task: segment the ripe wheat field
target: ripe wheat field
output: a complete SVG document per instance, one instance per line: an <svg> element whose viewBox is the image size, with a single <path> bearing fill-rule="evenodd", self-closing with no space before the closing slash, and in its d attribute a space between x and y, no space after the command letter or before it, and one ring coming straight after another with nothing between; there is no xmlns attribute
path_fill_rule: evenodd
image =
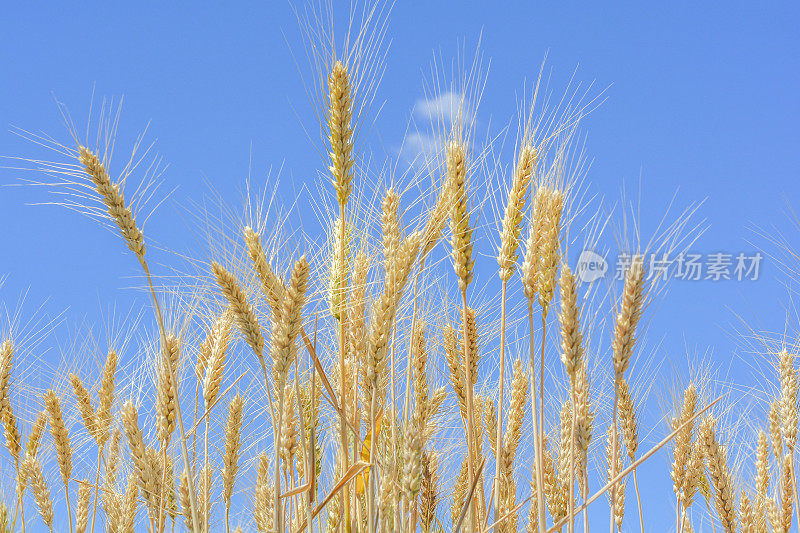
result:
<svg viewBox="0 0 800 533"><path fill-rule="evenodd" d="M73 350L93 363L66 358L45 387L28 383L44 338L70 344L61 328L70 311L50 321L2 292L5 323L0 328L0 420L3 430L0 531L115 532L213 531L306 532L451 532L653 531L646 514L651 507L669 508L674 520L657 531L787 532L800 521L795 450L798 438L798 346L788 338L762 344L774 386L765 386L765 413L752 439L736 433L734 398L699 369L654 417L642 412L651 382L672 378L642 353L653 302L669 298L669 283L651 273L647 256L686 251L704 229L697 203L664 216L642 213L657 223L652 236L639 231L638 222L597 207L582 121L607 98L603 89L549 83L546 65L533 71L502 134L486 135L477 119L488 71L480 50L434 61L427 92L449 95L450 120L432 122L436 148L412 160L378 161L366 154L380 95L390 9L383 3L368 3L345 19L347 31L334 32L332 21L348 14L298 10L309 59L304 73L318 130L309 132L309 153L320 160L319 170L285 206L272 206L270 192L254 193L251 205L229 218L206 218L194 230L206 253L169 250L173 263L151 262L151 239L158 239L159 226L145 223L151 211L175 199L163 192L171 177L146 133L126 147L116 137L128 125L117 102L95 99L88 117L73 118L67 105L59 103L53 120L64 125L52 134L18 128L12 131L30 142L30 154L3 154L23 186L40 186L41 202L68 208L111 230L139 275L133 280L141 311L115 321L111 332ZM569 260L615 230L629 258L616 283L584 282L584 265ZM662 485L673 488L656 501L642 501L640 466L658 456L664 465ZM305 219L322 221L323 235L306 233ZM478 281L476 267L493 273Z"/></svg>

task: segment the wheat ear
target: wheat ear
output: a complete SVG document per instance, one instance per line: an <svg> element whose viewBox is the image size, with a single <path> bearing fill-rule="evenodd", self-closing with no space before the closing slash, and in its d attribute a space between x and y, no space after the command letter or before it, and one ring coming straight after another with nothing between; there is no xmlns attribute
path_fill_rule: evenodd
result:
<svg viewBox="0 0 800 533"><path fill-rule="evenodd" d="M23 531L25 522L22 500L25 491L26 477L20 456L21 446L21 436L17 424L17 419L13 411L10 396L10 384L13 362L14 346L10 340L5 340L0 347L0 422L3 426L6 446L14 462L17 480L17 491L19 495L17 503L17 509L22 515ZM13 525L16 526L16 511Z"/></svg>
<svg viewBox="0 0 800 533"><path fill-rule="evenodd" d="M636 339L636 328L640 319L643 305L644 275L643 258L636 254L627 270L621 304L616 316L614 334L612 345L612 353L614 372L614 389L612 437L613 457L618 455L619 442L617 429L619 394L619 386L625 372L630 364ZM615 499L616 486L612 486L610 491L612 499ZM616 462L612 462L611 467L616 469ZM613 477L617 475L615 470Z"/></svg>
<svg viewBox="0 0 800 533"><path fill-rule="evenodd" d="M496 430L496 438L498 442L495 460L498 466L495 478L495 494L500 495L500 452L502 448L502 433L504 402L506 300L507 283L513 274L516 267L517 256L524 212L529 192L529 185L536 156L535 150L529 146L525 146L520 151L504 216L502 222L502 229L500 233L501 243L498 252L499 275L502 284L501 293L501 322L499 396L498 397L499 413ZM500 516L500 499L495 497L495 518Z"/></svg>
<svg viewBox="0 0 800 533"><path fill-rule="evenodd" d="M52 533L53 529L53 505L49 488L42 472L41 466L38 459L33 458L25 459L25 470L28 476L33 494L38 507L40 515L43 521L48 527Z"/></svg>
<svg viewBox="0 0 800 533"><path fill-rule="evenodd" d="M56 451L57 460L60 468L68 511L70 524L70 531L72 531L72 513L69 495L69 483L72 471L72 451L67 428L64 422L60 398L51 390L46 392L44 397L45 405L49 415L51 431Z"/></svg>
<svg viewBox="0 0 800 533"><path fill-rule="evenodd" d="M580 329L580 307L578 300L577 282L569 266L565 264L562 267L559 282L559 290L561 298L561 308L558 316L561 327L561 360L570 379L570 392L572 405L576 406L578 402L577 395L577 372L583 361L583 338ZM572 408L571 432L570 463L569 489L570 495L568 509L568 515L569 519L568 528L570 532L574 531L574 514L575 440L576 409Z"/></svg>
<svg viewBox="0 0 800 533"><path fill-rule="evenodd" d="M261 363L265 378L268 382L268 376L264 359L264 338L256 314L245 293L235 276L229 272L218 263L212 261L212 270L224 296L227 300L244 338Z"/></svg>
<svg viewBox="0 0 800 533"><path fill-rule="evenodd" d="M272 356L276 381L275 387L279 395L277 423L275 428L274 483L274 523L280 531L282 517L280 496L279 443L284 405L284 386L289 368L296 355L296 338L299 333L302 321L301 313L305 303L309 267L304 255L294 265L289 286L282 301L281 318L278 328L273 337Z"/></svg>
<svg viewBox="0 0 800 533"><path fill-rule="evenodd" d="M798 422L800 418L798 411L798 390L800 386L798 382L797 372L794 366L794 355L784 348L779 352L778 357L779 374L781 383L781 407L782 431L790 460L791 471L794 472L795 466L795 451L798 433ZM796 479L793 474L791 478L794 497L797 507L797 518L800 525L800 501L797 490Z"/></svg>
<svg viewBox="0 0 800 533"><path fill-rule="evenodd" d="M241 445L241 429L242 425L244 401L240 394L236 394L229 404L228 419L225 432L225 452L223 458L222 480L223 486L223 497L226 507L226 531L230 531L230 523L229 517L234 484L238 469L239 454Z"/></svg>
<svg viewBox="0 0 800 533"><path fill-rule="evenodd" d="M0 347L0 421L4 425L6 447L15 463L17 470L19 470L19 466L21 445L21 438L17 424L17 420L13 412L10 396L10 383L13 364L13 358L14 350L13 343L9 340L5 340Z"/></svg>
<svg viewBox="0 0 800 533"><path fill-rule="evenodd" d="M88 175L105 205L109 216L117 225L129 249L143 262L145 251L144 236L137 224L135 218L130 208L126 206L125 200L118 184L113 184L103 162L90 150L83 146L79 146L79 160L84 167L84 171Z"/></svg>
<svg viewBox="0 0 800 533"><path fill-rule="evenodd" d="M733 490L731 475L727 465L727 460L725 448L718 443L715 430L715 419L709 414L704 419L700 427L700 433L702 437L702 443L707 461L709 480L715 490L715 504L721 522L726 532L733 533L736 529L736 519L735 496Z"/></svg>
<svg viewBox="0 0 800 533"><path fill-rule="evenodd" d="M622 434L627 453L632 463L635 462L635 458L639 442L635 403L627 382L624 378L620 381L619 388L620 423L622 430ZM641 501L638 485L638 479L635 470L633 473L634 486L636 494L641 530L644 531Z"/></svg>
<svg viewBox="0 0 800 533"><path fill-rule="evenodd" d="M129 248L136 256L145 274L151 298L153 303L160 336L162 349L166 352L167 336L158 299L156 295L148 263L145 258L144 236L137 224L134 215L126 204L119 185L112 183L105 164L90 149L79 145L78 158L101 200L107 208L108 215L117 225L121 235ZM180 444L185 468L191 468L179 401L175 403L175 416L181 437ZM173 382L177 382L174 372L171 377ZM194 513L194 502L192 502L192 512ZM194 533L200 533L194 529Z"/></svg>
<svg viewBox="0 0 800 533"><path fill-rule="evenodd" d="M327 131L330 148L329 152L331 159L330 170L340 212L339 242L343 244L346 238L345 232L346 206L352 190L353 170L353 130L352 126L353 104L353 91L347 66L340 61L336 61L332 67L328 77L328 96ZM346 321L343 316L339 323L339 368L341 380L341 391L345 391L345 377ZM345 459L345 470L349 465L346 423L346 403L342 397L341 407L342 415L339 427L342 453ZM344 281L347 276L344 257L344 246L340 246L338 264L340 268L339 279ZM349 497L349 488L345 485L343 492L345 519L349 527L350 514ZM346 294L347 286L342 282L341 294Z"/></svg>
<svg viewBox="0 0 800 533"><path fill-rule="evenodd" d="M769 461L769 446L767 436L763 430L758 432L756 458L756 476L755 480L756 494L754 505L754 510L756 517L758 531L766 531L766 513L767 515L766 504L770 482Z"/></svg>
<svg viewBox="0 0 800 533"><path fill-rule="evenodd" d="M233 316L231 312L226 310L216 319L206 340L208 344L206 349L207 359L202 375L203 394L206 411L214 404L218 395L222 378L224 374L226 357L230 339L230 329L232 324Z"/></svg>
<svg viewBox="0 0 800 533"><path fill-rule="evenodd" d="M79 483L78 499L76 511L76 533L85 533L88 523L88 517L91 494L91 485L86 479Z"/></svg>
<svg viewBox="0 0 800 533"><path fill-rule="evenodd" d="M467 308L467 289L473 278L474 261L472 236L473 230L471 226L468 202L468 184L466 155L464 145L457 140L452 140L446 148L446 169L451 188L451 212L452 256L462 298L462 318L465 362L466 408L467 464L468 486L472 485L475 469L474 460L476 432L474 426L474 409L472 379L472 355L469 349L466 312ZM470 529L475 527L475 518L474 505L470 505L468 523Z"/></svg>

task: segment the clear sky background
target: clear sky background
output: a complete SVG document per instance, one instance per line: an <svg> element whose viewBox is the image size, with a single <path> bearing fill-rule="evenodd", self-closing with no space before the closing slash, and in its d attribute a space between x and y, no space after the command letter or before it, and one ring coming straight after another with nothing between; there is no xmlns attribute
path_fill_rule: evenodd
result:
<svg viewBox="0 0 800 533"><path fill-rule="evenodd" d="M757 245L776 250L751 230L776 226L796 243L797 232L788 221L787 204L798 208L800 167L800 7L797 2L753 3L572 3L443 1L439 2L397 2L387 32L391 40L385 73L375 99L384 105L370 141L376 149L397 150L414 106L423 96L422 74L427 73L434 52L451 57L463 42L470 51L482 32L483 51L491 64L479 120L505 123L514 111L525 80L533 80L546 53L557 91L577 67L576 80L606 90L606 102L585 120L586 150L593 163L587 179L594 191L613 200L623 188L634 197L641 191L641 216L647 226L659 220L677 190L677 205L705 201L699 215L710 227L693 247L700 252L752 253ZM282 167L280 195L287 201L300 184L314 179L322 162L302 126L315 126L290 49L299 45L297 23L288 3L281 2L216 3L92 3L2 2L0 22L0 155L36 157L43 153L6 130L12 125L64 137L53 95L66 104L78 122L84 119L91 95L126 96L120 131L132 136L147 123L169 165L166 189L176 188L172 198L150 218L148 238L170 249L184 250L191 237L185 205L202 201L212 186L232 209L240 209L245 177L262 184L270 168ZM44 301L52 313L68 308L73 319L95 319L142 303L140 293L118 289L133 286L138 267L115 235L99 230L93 221L62 209L26 205L49 199L41 189L0 186L0 275L9 274L1 295L14 303L25 290L31 309ZM685 373L687 357L701 356L727 379L749 388L760 380L742 353L738 314L760 330L784 331L787 279L767 257L758 282L676 282L653 309L648 341L662 367L656 389L666 390L676 374ZM661 454L644 470L647 531L663 531L674 513L667 454ZM4 167L0 172L0 185L19 183L21 173ZM627 529L635 530L635 501L628 499ZM655 410L669 398L665 391L652 401Z"/></svg>

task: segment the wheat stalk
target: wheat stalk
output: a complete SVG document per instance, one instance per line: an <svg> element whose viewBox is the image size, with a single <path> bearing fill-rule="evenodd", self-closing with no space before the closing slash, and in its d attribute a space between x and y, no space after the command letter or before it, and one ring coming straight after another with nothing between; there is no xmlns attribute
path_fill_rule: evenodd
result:
<svg viewBox="0 0 800 533"><path fill-rule="evenodd" d="M119 184L112 183L105 164L87 147L80 145L78 149L78 159L100 198L106 207L108 215L117 225L121 235L129 248L136 256L146 276L150 294L153 301L161 342L162 350L167 353L167 336L160 307L153 284L149 266L145 258L144 235L139 227L131 210L126 204ZM180 433L180 444L185 468L190 470L190 462L179 401L175 403L175 416ZM173 371L170 378L173 383L178 383ZM194 502L192 501L192 512L194 513Z"/></svg>
<svg viewBox="0 0 800 533"><path fill-rule="evenodd" d="M736 529L736 510L731 475L727 465L726 451L717 441L715 429L716 421L709 415L704 418L700 428L700 435L702 439L702 444L707 461L709 479L715 490L715 505L721 522L726 532L733 533Z"/></svg>
<svg viewBox="0 0 800 533"><path fill-rule="evenodd" d="M53 521L54 517L53 510L53 505L49 488L42 472L41 466L38 460L34 458L26 458L24 468L30 481L31 488L42 519L46 526L53 532Z"/></svg>
<svg viewBox="0 0 800 533"><path fill-rule="evenodd" d="M72 449L70 443L68 431L63 419L63 414L61 406L61 401L54 391L48 390L45 394L44 399L45 405L49 415L51 431L56 451L56 454L62 478L70 524L70 531L73 531L72 522L72 513L69 495L69 483L72 471Z"/></svg>
<svg viewBox="0 0 800 533"><path fill-rule="evenodd" d="M91 486L86 479L79 483L79 489L76 513L76 533L85 533L88 523L89 506L91 495Z"/></svg>

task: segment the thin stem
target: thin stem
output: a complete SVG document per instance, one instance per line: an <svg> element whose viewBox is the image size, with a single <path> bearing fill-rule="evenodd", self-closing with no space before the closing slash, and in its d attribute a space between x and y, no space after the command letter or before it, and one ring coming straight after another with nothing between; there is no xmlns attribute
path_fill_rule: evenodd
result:
<svg viewBox="0 0 800 533"><path fill-rule="evenodd" d="M347 403L345 399L346 376L345 367L346 341L346 321L344 313L340 313L339 320L339 355L341 419L340 428L341 450L344 460L344 472L349 470L349 458L347 434ZM339 251L340 279L342 284L340 297L343 302L347 289L347 267L345 261L345 248L342 244ZM349 487L347 483L342 489L342 498L344 506L345 532L351 533ZM340 203L340 214L341 224L339 224L340 232L339 237L340 243L344 243L346 238L346 226L345 221L346 210L345 203Z"/></svg>
<svg viewBox="0 0 800 533"><path fill-rule="evenodd" d="M203 529L208 530L209 516L209 500L207 497L209 480L207 478L206 473L208 472L209 456L209 444L210 422L210 416L206 416L205 423L204 448L204 461L205 461L203 473L203 481L202 479L204 495L203 499L204 507L204 518Z"/></svg>
<svg viewBox="0 0 800 533"><path fill-rule="evenodd" d="M634 484L637 500L638 509L639 517L641 532L644 533L644 529L643 520L641 500L639 490L638 484L638 480L635 470L633 473Z"/></svg>
<svg viewBox="0 0 800 533"><path fill-rule="evenodd" d="M473 485L475 481L474 454L474 433L473 429L474 421L473 393L472 378L472 355L469 349L469 338L467 320L467 302L466 287L461 290L462 296L462 328L463 346L465 358L465 373L467 421L466 425L468 478L468 485ZM475 500L469 504L469 512L468 527L470 532L474 531L475 519Z"/></svg>
<svg viewBox="0 0 800 533"><path fill-rule="evenodd" d="M681 514L681 508L680 497L676 495L676 529L677 533L681 533L682 529Z"/></svg>
<svg viewBox="0 0 800 533"><path fill-rule="evenodd" d="M195 393L194 398L194 424L197 425L198 411L198 400L200 389L200 379L198 379L196 385ZM197 436L192 429L193 450L192 455L192 462L193 466L196 465L197 443Z"/></svg>
<svg viewBox="0 0 800 533"><path fill-rule="evenodd" d="M410 397L411 393L412 359L411 350L409 349L407 360L406 377L403 418L405 423L407 423L410 415ZM410 342L413 342L413 333L416 329L418 302L418 284L421 273L424 267L424 257L421 261L414 280L413 297L412 324L411 330L412 334L412 338Z"/></svg>
<svg viewBox="0 0 800 533"><path fill-rule="evenodd" d="M797 481L795 471L795 458L794 449L793 447L789 449L790 457L791 477L793 490L794 494L795 506L797 517L797 521L798 527L800 530L800 499L798 499L798 492Z"/></svg>
<svg viewBox="0 0 800 533"><path fill-rule="evenodd" d="M391 348L391 370L390 374L391 380L391 397L392 405L390 413L391 419L392 453L396 454L398 449L396 409L396 384L395 380L396 368L395 360L396 356L396 327L392 327L393 332ZM393 510L395 521L400 531L402 531L402 516L399 503L401 497L399 493L399 485L396 480L399 465L395 464L392 473L395 482L392 483L393 497Z"/></svg>
<svg viewBox="0 0 800 533"><path fill-rule="evenodd" d="M17 501L15 507L15 512L14 517L12 523L12 530L16 527L16 523L20 510L23 505L23 501L24 491L20 490L22 486L22 477L20 473L20 466L19 459L17 456L15 459L15 470L17 474ZM23 519L23 531L24 529L24 517Z"/></svg>
<svg viewBox="0 0 800 533"><path fill-rule="evenodd" d="M162 473L161 486L159 498L158 523L158 532L162 533L166 524L165 519L165 508L167 465L167 445L165 441L162 445ZM99 463L98 465L98 482L99 480ZM98 490L97 486L95 490Z"/></svg>
<svg viewBox="0 0 800 533"><path fill-rule="evenodd" d="M279 449L283 410L284 396L283 387L281 386L278 392L278 415L274 433L274 485L273 524L277 532L283 531L281 524L282 515L281 510L281 503L280 496L281 490Z"/></svg>
<svg viewBox="0 0 800 533"><path fill-rule="evenodd" d="M370 448L370 462L374 464L369 469L368 473L369 489L368 522L369 531L374 532L376 527L375 520L375 504L376 482L374 462L373 458L374 456L376 444L376 415L375 411L376 403L376 390L373 384L370 401L370 429L371 433Z"/></svg>
<svg viewBox="0 0 800 533"><path fill-rule="evenodd" d="M183 422L179 398L176 397L175 406L177 423L180 433L180 441L182 454L185 468L188 473L190 511L193 518L192 525L193 533L200 533L198 529L197 512L194 491L194 484L193 477L186 440L186 434ZM153 302L160 333L162 347L166 347L166 333L162 315L156 294L154 288L149 268L143 257L139 257L139 261L146 275L152 300ZM172 382L177 384L177 381L174 370L171 365L167 365ZM164 351L162 348L162 355Z"/></svg>
<svg viewBox="0 0 800 533"><path fill-rule="evenodd" d="M570 456L569 479L569 492L568 515L569 519L568 528L568 533L574 533L575 527L575 495L574 491L575 465L575 428L576 422L575 411L576 407L575 394L575 387L571 383L571 416L570 439Z"/></svg>
<svg viewBox="0 0 800 533"><path fill-rule="evenodd" d="M299 375L297 358L295 358L295 396L297 399L297 405L300 421L300 434L302 446L303 458L306 476L308 480L312 479L314 465L311 464L311 454L306 432L305 427L305 416L301 399L299 384ZM313 522L311 504L312 504L310 497L306 508L307 512L305 529L311 528L313 532ZM313 406L312 408L312 417L313 415Z"/></svg>
<svg viewBox="0 0 800 533"><path fill-rule="evenodd" d="M713 533L716 533L716 528L715 523L709 501L706 498L706 503L707 509L711 518L711 522L713 531Z"/></svg>
<svg viewBox="0 0 800 533"><path fill-rule="evenodd" d="M494 487L494 511L495 521L500 517L500 485L501 481L500 462L503 447L502 438L503 411L504 405L505 349L506 341L506 303L507 281L503 279L501 291L501 314L500 347L499 386L497 425L496 428L496 442L495 457L496 473Z"/></svg>
<svg viewBox="0 0 800 533"><path fill-rule="evenodd" d="M536 382L534 373L535 363L535 352L533 312L533 303L529 299L528 306L530 336L530 366L531 396L531 404L534 422L535 462L537 491L536 498L536 503L540 517L539 525L540 533L544 533L546 520L544 496L543 492L544 488L542 461L542 453L543 455L542 442L539 432L539 420L538 407L536 399Z"/></svg>
<svg viewBox="0 0 800 533"><path fill-rule="evenodd" d="M99 497L99 481L102 459L103 458L104 446L105 442L102 446L98 445L98 461L97 470L95 482L95 490L94 505L92 521L91 532L94 533L96 517Z"/></svg>
<svg viewBox="0 0 800 533"><path fill-rule="evenodd" d="M615 376L614 387L613 414L612 423L612 453L609 462L611 466L611 478L614 479L617 473L616 471L617 445L617 427L618 405L618 384L621 376ZM616 496L617 484L613 484L610 489L611 498L610 515L610 519L611 527L610 532L612 533L616 530L615 525Z"/></svg>
<svg viewBox="0 0 800 533"><path fill-rule="evenodd" d="M544 378L546 331L546 319L548 311L548 307L543 305L541 314L542 328L542 335L540 357L540 367L539 400L539 430L538 434L540 450L540 465L543 469L544 439L544 420L545 416L544 405ZM544 486L543 477L543 470L540 470L540 476L542 491ZM542 506L544 503L544 497L542 497ZM542 508L542 516L545 516ZM542 522L544 522L544 517Z"/></svg>
<svg viewBox="0 0 800 533"><path fill-rule="evenodd" d="M586 499L588 495L588 469L586 469L581 477L582 487L581 489L583 502L586 503ZM584 529L584 533L589 533L588 509L588 505L584 505L583 510Z"/></svg>
<svg viewBox="0 0 800 533"><path fill-rule="evenodd" d="M69 496L68 483L67 479L64 484L64 489L69 522L70 526L70 533L74 532L73 531L73 521L71 505Z"/></svg>

